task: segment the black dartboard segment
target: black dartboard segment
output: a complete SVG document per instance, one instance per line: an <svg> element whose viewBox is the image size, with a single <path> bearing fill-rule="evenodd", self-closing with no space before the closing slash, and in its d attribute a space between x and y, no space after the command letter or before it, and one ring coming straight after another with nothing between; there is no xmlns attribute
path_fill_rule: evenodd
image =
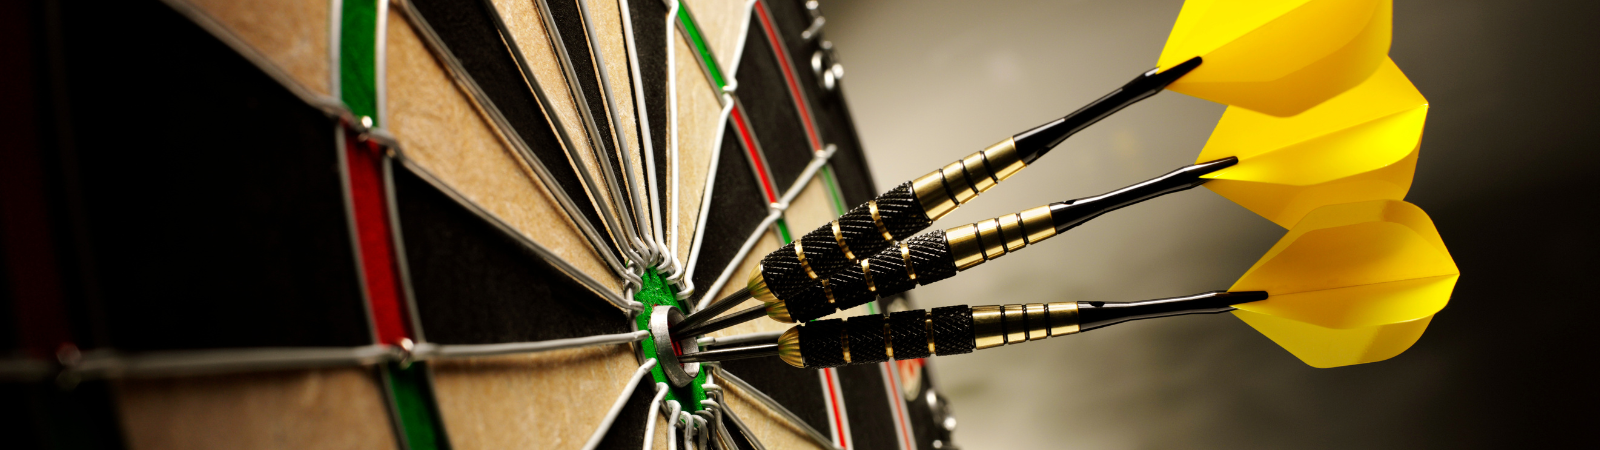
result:
<svg viewBox="0 0 1600 450"><path fill-rule="evenodd" d="M558 186L577 207L579 215L597 231L606 229L585 189L565 148L552 127L554 123L525 78L513 51L499 33L494 11L487 2L460 2L444 0L414 0L411 4L454 56L509 124L517 136L522 139L553 178L546 186ZM614 241L606 239L611 252L620 253ZM563 87L545 95L569 95Z"/></svg>
<svg viewBox="0 0 1600 450"><path fill-rule="evenodd" d="M699 256L692 279L701 296L717 294L706 292L732 260L746 239L754 233L768 212L762 189L754 177L747 152L736 137L737 131L732 124L726 124L719 153L711 199L705 222ZM735 274L729 283L743 283L747 274Z"/></svg>
<svg viewBox="0 0 1600 450"><path fill-rule="evenodd" d="M8 266L5 261L0 261L0 351L21 353L22 347L21 328L15 313L17 306L10 274L17 269ZM0 238L0 255L9 255L4 240ZM0 223L4 223L7 219L4 215L0 215ZM10 195L7 191L0 193Z"/></svg>
<svg viewBox="0 0 1600 450"><path fill-rule="evenodd" d="M934 447L935 440L947 445L951 442L951 436L948 430L943 429L942 418L927 401L927 395L933 390L931 373L925 368L919 372L921 390L912 400L905 400L906 414L911 426L911 434L915 441L918 448L926 449ZM902 383L909 383L914 381L902 379Z"/></svg>
<svg viewBox="0 0 1600 450"><path fill-rule="evenodd" d="M403 236L405 262L423 335L428 341L444 344L479 344L535 341L629 332L625 314L556 268L521 241L517 240L407 169L396 167L392 172L399 233Z"/></svg>
<svg viewBox="0 0 1600 450"><path fill-rule="evenodd" d="M852 440L857 449L892 449L899 445L899 429L892 403L899 396L893 395L886 389L883 364L864 364L841 367L836 369L844 398L851 399L848 403L848 416Z"/></svg>
<svg viewBox="0 0 1600 450"><path fill-rule="evenodd" d="M804 125L795 106L795 99L791 96L779 61L765 33L760 31L760 20L752 17L751 30L747 35L737 74L737 93L743 110L764 153L775 187L781 191L789 189L813 157L813 150L810 146Z"/></svg>
<svg viewBox="0 0 1600 450"><path fill-rule="evenodd" d="M576 79L567 81L576 85L583 98L579 108L585 108L592 117L598 136L590 136L591 143L613 167L619 170L623 167L612 139L613 128L594 56L590 48L581 8L577 0L546 0L547 11L554 23L566 55L569 59ZM609 175L619 180L623 179L621 172ZM614 63L607 70L625 70L625 67L613 67Z"/></svg>
<svg viewBox="0 0 1600 450"><path fill-rule="evenodd" d="M125 448L113 400L111 382L101 380L83 382L68 390L62 389L52 380L28 383L11 382L0 383L0 413L0 432L5 433L7 447L22 450L41 449L112 449Z"/></svg>
<svg viewBox="0 0 1600 450"><path fill-rule="evenodd" d="M67 119L61 167L67 206L75 211L73 231L84 282L82 293L101 322L98 341L128 351L213 348L366 345L372 343L347 219L336 123L297 97L228 46L160 2L62 3L61 37Z"/></svg>
<svg viewBox="0 0 1600 450"><path fill-rule="evenodd" d="M881 193L875 186L869 170L841 87L832 92L823 91L811 66L811 59L820 49L821 39L804 40L799 36L812 24L812 18L804 8L805 0L764 0L762 4L770 15L771 21L789 54L797 84L806 97L822 145L833 144L837 149L830 161L846 203L852 206L862 203ZM741 92L744 77L741 71Z"/></svg>
<svg viewBox="0 0 1600 450"><path fill-rule="evenodd" d="M743 433L731 417L725 415L721 423L726 427L730 437L731 437L735 446L739 450L756 450L756 447L751 443L749 438Z"/></svg>
<svg viewBox="0 0 1600 450"><path fill-rule="evenodd" d="M632 80L641 86L645 108L644 119L650 129L650 139L655 160L655 175L657 182L657 192L664 197L668 191L667 169L669 164L668 153L670 131L668 119L667 55L667 7L665 2L650 0L638 0L628 2L630 21L632 25L634 42L633 52L639 69L640 78ZM665 208L665 201L660 206Z"/></svg>
<svg viewBox="0 0 1600 450"><path fill-rule="evenodd" d="M647 377L638 381L637 385L621 411L596 448L603 450L635 450L640 448L644 441L648 414L655 391L655 381Z"/></svg>
<svg viewBox="0 0 1600 450"><path fill-rule="evenodd" d="M825 401L825 390L817 370L795 368L777 358L757 358L722 362L723 368L786 407L813 428L826 434L830 429L829 414ZM743 411L739 412L747 415L751 413Z"/></svg>

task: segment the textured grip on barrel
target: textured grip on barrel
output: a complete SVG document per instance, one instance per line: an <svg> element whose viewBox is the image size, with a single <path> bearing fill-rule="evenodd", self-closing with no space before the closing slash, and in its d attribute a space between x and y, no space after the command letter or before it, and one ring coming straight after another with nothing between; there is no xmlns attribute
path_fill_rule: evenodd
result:
<svg viewBox="0 0 1600 450"><path fill-rule="evenodd" d="M912 192L912 184L907 182L852 210L837 220L838 232L834 230L834 221L806 233L797 243L790 243L764 257L762 261L762 275L767 285L777 298L785 300L797 294L813 281L812 274L823 279L856 263L846 255L845 249L857 258L864 258L891 246L898 240L909 236L929 226L932 222ZM798 244L802 251L797 253L795 248ZM803 262L799 257L802 252L805 258Z"/></svg>
<svg viewBox="0 0 1600 450"><path fill-rule="evenodd" d="M911 238L905 242L910 252L911 263L917 275L915 280L918 285L925 285L952 277L958 272L948 245L947 238L943 230L937 230ZM880 296L892 295L894 293L880 293Z"/></svg>
<svg viewBox="0 0 1600 450"><path fill-rule="evenodd" d="M840 310L863 304L882 297L896 294L953 276L957 271L943 231L936 230L906 240L903 244L889 247L831 276L825 284L819 279L812 287L785 301L790 307L792 316L803 321L829 314L834 310L829 310L816 316L804 316L794 312L796 307L809 310L818 302L827 302L830 294L832 300L829 304L832 308Z"/></svg>
<svg viewBox="0 0 1600 450"><path fill-rule="evenodd" d="M930 356L927 319L929 313L925 310L913 310L894 313L888 316L889 332L894 358L898 360L922 358Z"/></svg>
<svg viewBox="0 0 1600 450"><path fill-rule="evenodd" d="M810 368L821 368L842 366L846 364L844 353L844 331L846 330L844 321L834 319L807 323L799 327L799 339L801 354L803 355L805 367Z"/></svg>
<svg viewBox="0 0 1600 450"><path fill-rule="evenodd" d="M783 300L791 316L797 322L808 322L831 314L837 310L834 303L829 300L828 294L831 284L827 286L820 283L807 287L791 297Z"/></svg>
<svg viewBox="0 0 1600 450"><path fill-rule="evenodd" d="M948 355L970 353L976 348L972 311L966 304L925 310L916 310L900 312L889 315L870 315L840 319L813 321L797 327L804 368L820 368L884 362L892 358L901 360L923 358L935 355Z"/></svg>
<svg viewBox="0 0 1600 450"><path fill-rule="evenodd" d="M948 355L970 353L976 348L973 330L973 322L970 308L965 305L954 306L935 308L931 313L933 339L935 343L935 354L940 355Z"/></svg>
<svg viewBox="0 0 1600 450"><path fill-rule="evenodd" d="M912 182L906 182L881 195L875 200L881 222L887 232L891 235L893 240L904 239L929 226L932 222L912 192ZM861 210L861 205L856 208Z"/></svg>
<svg viewBox="0 0 1600 450"><path fill-rule="evenodd" d="M875 314L850 318L845 321L851 353L850 364L876 363L888 361L885 327L885 316Z"/></svg>

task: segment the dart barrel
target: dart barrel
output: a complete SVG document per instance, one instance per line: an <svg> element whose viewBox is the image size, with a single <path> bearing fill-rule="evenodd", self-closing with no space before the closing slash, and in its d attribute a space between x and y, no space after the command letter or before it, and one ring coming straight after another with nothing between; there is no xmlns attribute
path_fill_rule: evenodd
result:
<svg viewBox="0 0 1600 450"><path fill-rule="evenodd" d="M788 316L797 321L805 321L823 317L836 311L864 304L880 297L891 295L949 278L959 272L1054 236L1057 232L1051 213L1051 205L1046 205L1017 213L913 237L851 264L829 277L812 282L795 293L777 296L783 301L769 303L774 308L783 308Z"/></svg>
<svg viewBox="0 0 1600 450"><path fill-rule="evenodd" d="M930 225L950 212L1018 172L1026 165L1018 154L1014 139L1010 138L899 186L855 208L838 219L812 231L766 256L750 279L749 289L752 296L767 302L798 296L813 284L860 262L861 258L879 253Z"/></svg>
<svg viewBox="0 0 1600 450"><path fill-rule="evenodd" d="M970 306L963 305L849 318L815 321L791 328L779 338L779 356L790 365L803 368L820 368L883 362L892 359L900 360L969 353L976 350L1077 333L1079 329L1079 307L1076 302Z"/></svg>
<svg viewBox="0 0 1600 450"><path fill-rule="evenodd" d="M811 320L848 308L951 277L957 273L1047 239L1108 212L1155 197L1192 188L1207 181L1202 176L1234 165L1238 159L1229 157L1183 167L1158 177L1098 196L1051 204L974 223L912 237L897 245L891 245L828 276L802 281L803 285L786 292L774 290L756 296L769 304L769 316L799 321ZM764 274L758 273L755 277L758 283Z"/></svg>

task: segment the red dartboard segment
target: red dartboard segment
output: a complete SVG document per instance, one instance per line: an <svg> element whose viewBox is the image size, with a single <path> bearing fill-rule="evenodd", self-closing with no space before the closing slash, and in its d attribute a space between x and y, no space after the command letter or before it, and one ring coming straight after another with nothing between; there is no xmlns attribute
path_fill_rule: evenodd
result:
<svg viewBox="0 0 1600 450"><path fill-rule="evenodd" d="M393 344L410 336L400 279L397 272L397 258L392 227L389 220L386 190L383 175L383 148L372 141L364 141L352 133L347 133L345 140L349 186L350 205L357 237L359 257L361 261L362 279L370 306L375 333L379 343Z"/></svg>
<svg viewBox="0 0 1600 450"><path fill-rule="evenodd" d="M915 445L909 433L907 416L904 410L905 406L901 398L901 391L900 382L897 372L896 362L886 362L879 365L889 383L889 399L896 417L896 426L903 448L910 449Z"/></svg>
<svg viewBox="0 0 1600 450"><path fill-rule="evenodd" d="M808 106L795 74L788 51L781 45L783 41L778 35L763 1L758 1L753 5L757 15L760 19L762 31L765 33L778 61L790 94L794 100L801 120L805 128L812 150L821 149L821 144Z"/></svg>
<svg viewBox="0 0 1600 450"><path fill-rule="evenodd" d="M847 436L846 424L847 422L843 417L840 405L842 398L835 383L837 378L835 369L828 368L821 370L824 379L831 411L830 419L833 423L833 427L836 434L835 439L840 448L845 449L849 448Z"/></svg>
<svg viewBox="0 0 1600 450"><path fill-rule="evenodd" d="M766 199L769 204L778 202L779 197L768 172L765 161L744 117L740 106L735 105L731 112L730 116L739 132L741 142L749 154L750 159L759 178Z"/></svg>

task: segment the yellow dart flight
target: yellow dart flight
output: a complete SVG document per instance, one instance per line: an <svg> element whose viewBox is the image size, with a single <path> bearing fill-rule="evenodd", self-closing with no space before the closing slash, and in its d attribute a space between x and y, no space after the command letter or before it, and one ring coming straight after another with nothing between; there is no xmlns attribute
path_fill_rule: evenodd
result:
<svg viewBox="0 0 1600 450"><path fill-rule="evenodd" d="M1189 0L1184 4L1157 64L1167 69L1199 55L1205 63L1167 88L1193 96L1281 117L1294 116L1364 81L1385 61L1390 44L1392 7L1390 0Z"/></svg>
<svg viewBox="0 0 1600 450"><path fill-rule="evenodd" d="M1435 313L1444 307L1460 274L1431 220L1419 207L1402 201L1377 200L1326 206L1309 213L1240 278L1230 291L1267 291L1271 296L1266 300L1238 305L1234 314L1311 366L1332 367L1380 361L1396 356L1416 342Z"/></svg>
<svg viewBox="0 0 1600 450"><path fill-rule="evenodd" d="M1280 118L1237 107L1228 108L1197 160L1208 161L1229 156L1239 157L1239 165L1211 174L1206 187L1287 228L1295 224L1308 212L1323 205L1380 199L1403 200L1411 185L1428 108L1427 101L1392 61L1387 61L1364 83L1294 117Z"/></svg>

